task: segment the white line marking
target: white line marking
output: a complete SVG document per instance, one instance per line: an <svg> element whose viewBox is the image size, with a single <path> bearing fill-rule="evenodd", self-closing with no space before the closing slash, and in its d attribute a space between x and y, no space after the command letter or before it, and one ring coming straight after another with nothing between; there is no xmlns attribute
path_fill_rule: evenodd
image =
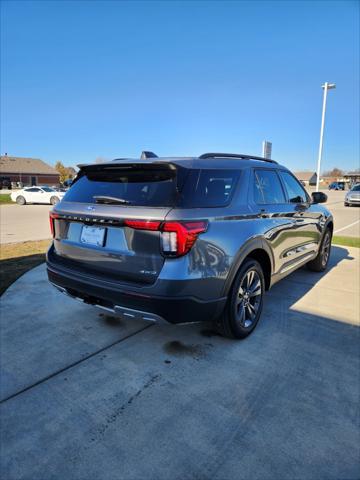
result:
<svg viewBox="0 0 360 480"><path fill-rule="evenodd" d="M358 220L346 226L335 231L334 233L337 233L349 228L355 225L360 222L360 220Z"/></svg>

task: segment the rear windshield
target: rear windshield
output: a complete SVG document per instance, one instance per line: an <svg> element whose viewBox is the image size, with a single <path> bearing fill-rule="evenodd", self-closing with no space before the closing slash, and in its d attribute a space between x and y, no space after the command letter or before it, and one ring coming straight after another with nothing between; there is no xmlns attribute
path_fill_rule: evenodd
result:
<svg viewBox="0 0 360 480"><path fill-rule="evenodd" d="M142 169L138 167L126 170L126 168L116 169L115 167L104 169L94 167L93 169L83 170L78 178L73 184L64 197L64 201L86 203L115 203L142 206L174 206L186 208L211 207L219 207L227 205L230 201L239 175L239 171L231 170L208 170L190 169L179 167L171 169L167 168L162 169L150 168Z"/></svg>

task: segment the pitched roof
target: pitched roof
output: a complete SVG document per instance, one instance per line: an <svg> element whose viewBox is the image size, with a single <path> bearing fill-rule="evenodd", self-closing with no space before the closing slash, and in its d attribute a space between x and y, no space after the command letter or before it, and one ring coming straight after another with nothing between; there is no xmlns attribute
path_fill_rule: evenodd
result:
<svg viewBox="0 0 360 480"><path fill-rule="evenodd" d="M299 172L294 172L294 174L298 180L309 181L315 174L315 176L317 175L316 172L306 171L303 171Z"/></svg>
<svg viewBox="0 0 360 480"><path fill-rule="evenodd" d="M0 173L29 174L35 174L56 175L60 174L52 167L39 159L19 157L5 156L0 157Z"/></svg>

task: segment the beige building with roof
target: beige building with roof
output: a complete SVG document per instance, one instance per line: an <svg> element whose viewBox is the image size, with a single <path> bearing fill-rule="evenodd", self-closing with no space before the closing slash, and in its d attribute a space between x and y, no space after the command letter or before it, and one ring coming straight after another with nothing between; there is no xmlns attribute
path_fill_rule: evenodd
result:
<svg viewBox="0 0 360 480"><path fill-rule="evenodd" d="M299 172L294 172L294 174L298 180L303 181L306 186L311 185L316 185L317 178L317 174L316 172L308 171L303 171Z"/></svg>
<svg viewBox="0 0 360 480"><path fill-rule="evenodd" d="M51 186L54 185L58 186L60 182L59 179L60 177L58 172L52 167L39 159L9 156L7 155L0 156L0 180L6 179L12 182L21 183L25 186L32 185L47 185Z"/></svg>

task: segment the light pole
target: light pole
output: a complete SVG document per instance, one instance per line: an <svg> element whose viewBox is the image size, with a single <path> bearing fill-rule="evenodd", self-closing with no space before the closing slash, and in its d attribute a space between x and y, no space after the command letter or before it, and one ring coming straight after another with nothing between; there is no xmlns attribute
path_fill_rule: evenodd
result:
<svg viewBox="0 0 360 480"><path fill-rule="evenodd" d="M322 87L324 90L323 100L322 115L321 127L320 136L319 152L318 156L317 173L316 192L317 191L319 190L320 174L320 169L322 156L323 144L324 125L325 123L326 104L327 98L327 91L330 89L335 89L337 84L333 84L326 82L325 83Z"/></svg>

